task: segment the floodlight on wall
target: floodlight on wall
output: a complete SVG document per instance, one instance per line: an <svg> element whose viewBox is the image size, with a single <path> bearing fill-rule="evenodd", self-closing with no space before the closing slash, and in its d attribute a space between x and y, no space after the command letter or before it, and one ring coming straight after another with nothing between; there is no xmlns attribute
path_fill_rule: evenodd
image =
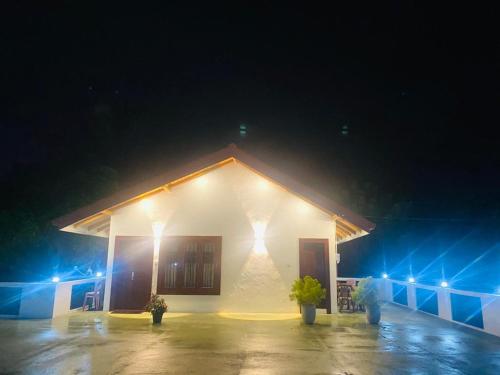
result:
<svg viewBox="0 0 500 375"><path fill-rule="evenodd" d="M263 254L267 252L267 249L265 245L264 236L267 227L267 223L260 221L253 223L252 225L254 232L254 245L253 250L258 254Z"/></svg>
<svg viewBox="0 0 500 375"><path fill-rule="evenodd" d="M383 274L382 272L382 277L383 279L387 279L388 278L388 274L384 272Z"/></svg>
<svg viewBox="0 0 500 375"><path fill-rule="evenodd" d="M197 186L203 187L207 185L208 183L208 178L205 176L201 176L197 178L196 178L195 182Z"/></svg>
<svg viewBox="0 0 500 375"><path fill-rule="evenodd" d="M142 199L139 203L140 207L146 211L151 211L153 207L153 203L150 199L144 198L146 199Z"/></svg>
<svg viewBox="0 0 500 375"><path fill-rule="evenodd" d="M264 190L265 190L269 187L269 183L266 180L262 179L258 182L258 185L259 189Z"/></svg>
<svg viewBox="0 0 500 375"><path fill-rule="evenodd" d="M307 213L310 209L310 205L306 202L302 200L299 200L297 204L297 209L299 213Z"/></svg>
<svg viewBox="0 0 500 375"><path fill-rule="evenodd" d="M51 280L53 283L56 283L60 282L60 278L57 276L53 276Z"/></svg>
<svg viewBox="0 0 500 375"><path fill-rule="evenodd" d="M441 281L440 286L443 288L447 288L449 285L447 281Z"/></svg>
<svg viewBox="0 0 500 375"><path fill-rule="evenodd" d="M96 277L102 277L103 275L103 273L99 271L97 272L96 273Z"/></svg>
<svg viewBox="0 0 500 375"><path fill-rule="evenodd" d="M408 279L408 282L411 283L415 283L415 278L410 276Z"/></svg>

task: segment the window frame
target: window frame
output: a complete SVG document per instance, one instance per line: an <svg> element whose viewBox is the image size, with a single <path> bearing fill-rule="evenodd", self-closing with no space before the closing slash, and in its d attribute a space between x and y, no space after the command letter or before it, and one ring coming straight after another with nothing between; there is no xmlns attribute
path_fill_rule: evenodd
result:
<svg viewBox="0 0 500 375"><path fill-rule="evenodd" d="M160 246L158 262L157 294L164 295L220 295L221 275L221 254L222 236L169 236L163 237ZM175 241L182 241L183 245L181 250L177 249L176 260L179 272L176 275L176 284L179 285L183 284L184 276L184 262L186 250L185 243L195 241L198 245L196 257L197 270L196 273L196 287L189 288L183 287L167 288L164 284L164 277L167 266L168 248ZM207 288L200 285L203 281L203 259L202 244L208 242L213 242L215 246L214 251L214 280L213 287Z"/></svg>

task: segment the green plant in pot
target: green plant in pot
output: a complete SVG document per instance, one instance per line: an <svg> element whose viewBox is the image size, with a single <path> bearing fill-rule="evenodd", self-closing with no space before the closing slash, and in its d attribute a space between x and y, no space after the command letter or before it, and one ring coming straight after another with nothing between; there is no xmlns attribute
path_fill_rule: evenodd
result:
<svg viewBox="0 0 500 375"><path fill-rule="evenodd" d="M373 278L369 277L361 280L358 284L357 288L353 291L352 296L353 301L357 303L365 306L366 312L366 316L368 323L373 324L378 324L380 320L381 315L379 302L378 289L377 282Z"/></svg>
<svg viewBox="0 0 500 375"><path fill-rule="evenodd" d="M318 306L322 300L326 298L326 289L322 287L320 282L316 279L310 276L305 276L304 278L300 278L294 281L292 285L291 292L289 296L291 300L295 300L301 307L301 313L304 323L309 324L313 324L316 316L316 306Z"/></svg>
<svg viewBox="0 0 500 375"><path fill-rule="evenodd" d="M162 318L164 313L167 312L168 308L164 299L155 294L152 294L150 300L146 306L146 311L150 312L152 315L153 320L153 324L161 324Z"/></svg>

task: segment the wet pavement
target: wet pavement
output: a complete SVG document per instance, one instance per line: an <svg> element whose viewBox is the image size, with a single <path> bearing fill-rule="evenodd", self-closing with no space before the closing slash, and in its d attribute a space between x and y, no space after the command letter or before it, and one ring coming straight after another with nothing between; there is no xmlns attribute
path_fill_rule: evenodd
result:
<svg viewBox="0 0 500 375"><path fill-rule="evenodd" d="M383 307L382 323L378 326L367 325L362 314L320 315L315 326L303 326L298 315L248 314L168 314L161 326L152 326L147 315L116 316L98 312L79 312L53 320L0 320L0 373L7 374L272 374L500 374L500 338L459 326L427 315L391 305Z"/></svg>

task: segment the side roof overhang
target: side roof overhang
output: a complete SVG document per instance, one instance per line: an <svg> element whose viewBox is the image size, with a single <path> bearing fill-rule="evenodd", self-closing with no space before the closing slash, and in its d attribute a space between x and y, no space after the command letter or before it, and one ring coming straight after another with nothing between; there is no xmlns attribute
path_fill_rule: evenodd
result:
<svg viewBox="0 0 500 375"><path fill-rule="evenodd" d="M336 235L339 242L345 242L367 234L375 228L375 224L299 182L285 174L266 164L232 144L227 147L197 160L170 170L165 173L107 197L53 220L53 224L61 230L71 232L104 237L109 236L109 229L110 217L115 210L147 197L169 189L174 186L231 162L237 162L247 167L256 173L270 180L322 210L331 215L336 222L337 231Z"/></svg>

